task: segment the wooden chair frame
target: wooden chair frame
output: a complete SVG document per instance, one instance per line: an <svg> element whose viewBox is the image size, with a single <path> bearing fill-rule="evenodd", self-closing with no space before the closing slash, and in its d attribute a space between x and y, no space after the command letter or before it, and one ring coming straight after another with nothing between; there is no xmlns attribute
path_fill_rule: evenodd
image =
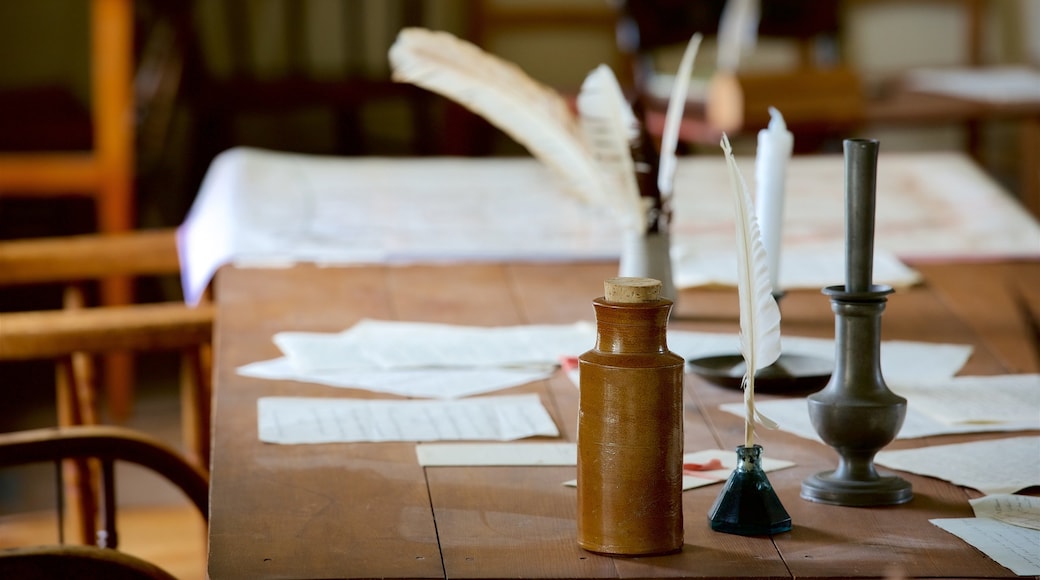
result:
<svg viewBox="0 0 1040 580"><path fill-rule="evenodd" d="M113 352L178 351L182 354L181 387L183 437L186 450L201 469L209 468L210 380L211 341L214 310L208 303L192 309L178 302L88 307L82 283L107 276L172 274L179 271L174 230L161 230L104 236L92 235L0 242L0 286L65 283L64 308L59 310L0 313L0 361L23 360L53 360L56 364L58 425L96 425L98 388L94 356ZM68 492L82 540L93 541L97 508L97 472L81 460L69 468Z"/></svg>
<svg viewBox="0 0 1040 580"><path fill-rule="evenodd" d="M132 578L173 578L169 574L150 563L117 551L119 537L116 526L114 462L124 461L140 465L162 476L181 490L196 507L204 519L208 519L208 476L202 469L189 463L175 451L156 439L130 429L108 426L78 426L56 429L42 429L0 434L0 467L4 467L52 461L59 465L62 460L93 461L100 463L103 508L102 512L103 526L95 546L58 545L36 546L0 550L0 576L44 578L77 577ZM59 529L62 524L59 501Z"/></svg>

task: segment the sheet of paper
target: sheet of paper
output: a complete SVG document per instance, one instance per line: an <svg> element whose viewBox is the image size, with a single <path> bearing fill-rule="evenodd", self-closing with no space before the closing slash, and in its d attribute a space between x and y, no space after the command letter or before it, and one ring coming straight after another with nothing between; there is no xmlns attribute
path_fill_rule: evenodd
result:
<svg viewBox="0 0 1040 580"><path fill-rule="evenodd" d="M457 443L447 444L427 443L416 445L416 452L419 464L424 466L576 466L577 456L576 443L563 443L506 443L502 444L480 443Z"/></svg>
<svg viewBox="0 0 1040 580"><path fill-rule="evenodd" d="M995 494L969 500L976 518L988 518L1001 521L1005 523L1040 531L1040 497L1008 494Z"/></svg>
<svg viewBox="0 0 1040 580"><path fill-rule="evenodd" d="M908 87L923 92L927 92L992 103L1040 102L1040 71L1026 66L993 66L969 68L925 68L909 71L906 75L905 81Z"/></svg>
<svg viewBox="0 0 1040 580"><path fill-rule="evenodd" d="M683 458L683 464L704 465L709 466L717 464L720 468L698 469L684 469L683 486L684 491L695 488L725 482L737 466L736 452L717 449L709 449L699 451L684 453ZM792 467L795 463L785 460L768 457L763 457L762 466L764 471L769 472ZM577 480L570 480L563 483L567 486L577 486Z"/></svg>
<svg viewBox="0 0 1040 580"><path fill-rule="evenodd" d="M960 370L971 355L972 349L971 345L942 344L905 341L881 341L881 366L884 377L891 383L928 381L951 378ZM670 350L689 360L715 355L739 353L739 340L737 334L709 333L673 330L668 332L668 345ZM830 339L821 339L786 335L782 337L783 352L815 357L833 361L835 353L834 341Z"/></svg>
<svg viewBox="0 0 1040 580"><path fill-rule="evenodd" d="M937 478L960 485L976 489L986 494L1006 494L1015 492L1030 486L1040 485L1040 437L1033 436L981 441L904 450L883 450L876 455L875 462L886 467Z"/></svg>
<svg viewBox="0 0 1040 580"><path fill-rule="evenodd" d="M1040 531L1015 526L989 518L963 518L959 519L931 519L931 523L959 537L1014 573L1022 576L1040 574Z"/></svg>
<svg viewBox="0 0 1040 580"><path fill-rule="evenodd" d="M557 437L559 433L554 422L535 394L483 397L451 401L367 400L332 398L266 397L258 399L258 428L260 441L283 444L359 442L466 440L494 440L505 441L540 435Z"/></svg>
<svg viewBox="0 0 1040 580"><path fill-rule="evenodd" d="M222 153L213 161L178 236L186 301L194 304L219 266L232 261L312 262L322 264L395 263L479 260L616 260L620 252L620 228L605 210L585 204L566 194L549 170L530 158L500 159L427 158L423 159L335 158L238 148ZM877 269L887 272L888 254L900 260L999 257L1034 257L1040 254L1040 226L1013 198L961 153L882 154L879 161L875 226ZM694 247L703 260L733 252L733 209L726 195L711 195L730 188L722 159L680 158L676 174L672 241L680 253ZM800 156L789 165L783 247L797 256L797 248L832 247L843 241L843 162L840 155ZM800 285L791 277L807 270L797 265L784 267L782 282L790 288ZM753 175L753 157L738 159L746 175ZM687 273L686 257L679 254L676 272ZM827 274L827 286L844 278ZM703 266L722 273L733 268Z"/></svg>
<svg viewBox="0 0 1040 580"><path fill-rule="evenodd" d="M942 381L900 383L891 389L912 402L914 408L934 419L948 424L991 423L1016 423L1040 425L1040 374L1014 374L994 376L973 376L957 377Z"/></svg>
<svg viewBox="0 0 1040 580"><path fill-rule="evenodd" d="M973 433L1020 431L1040 428L1040 420L1027 423L973 423L951 424L938 421L923 413L918 411L915 404L909 402L903 425L895 438L900 439L912 439L939 435ZM806 398L792 398L765 400L756 398L756 406L760 411L779 424L780 430L794 434L807 439L821 441L811 423ZM743 403L730 403L720 405L720 409L743 418L746 412Z"/></svg>
<svg viewBox="0 0 1040 580"><path fill-rule="evenodd" d="M555 368L561 354L584 352L595 343L595 326L585 321L568 325L531 325L500 327L483 327L425 323L372 320L364 320L340 333L283 332L275 335L274 342L300 372L308 372L335 369L377 370L457 367L462 368L485 367L532 367Z"/></svg>
<svg viewBox="0 0 1040 580"><path fill-rule="evenodd" d="M781 257L779 286L784 289L818 289L842 283L845 275L844 245L828 243L785 244ZM695 242L684 244L675 244L672 251L673 276L676 286L681 288L714 285L733 286L737 284L736 256L734 248L721 249L699 245ZM920 274L900 261L895 255L883 249L875 249L873 257L873 279L875 283L889 285L898 289L911 286L921 281Z"/></svg>
<svg viewBox="0 0 1040 580"><path fill-rule="evenodd" d="M341 333L278 333L275 340L289 356L250 364L237 369L240 375L267 379L303 381L348 388L359 388L411 397L456 398L489 392L548 378L561 359L571 360L592 346L596 332L591 322L583 321L568 325L537 325L491 328L365 320ZM955 374L971 354L971 346L893 341L885 341L881 345L885 376L893 380L921 381L947 378ZM675 330L669 331L669 349L688 359L739 351L736 334L708 333ZM832 360L835 348L832 340L797 337L783 337L785 351Z"/></svg>
<svg viewBox="0 0 1040 580"><path fill-rule="evenodd" d="M270 380L289 380L321 384L341 388L353 388L414 398L452 399L487 393L546 379L552 375L554 369L542 368L455 368L382 370L336 369L307 372L298 371L286 356L275 359L248 364L236 369L239 375Z"/></svg>

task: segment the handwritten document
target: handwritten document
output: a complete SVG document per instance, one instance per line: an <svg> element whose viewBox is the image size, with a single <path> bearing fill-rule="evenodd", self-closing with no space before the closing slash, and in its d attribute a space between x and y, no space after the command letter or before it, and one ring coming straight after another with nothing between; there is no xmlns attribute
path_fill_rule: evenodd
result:
<svg viewBox="0 0 1040 580"><path fill-rule="evenodd" d="M883 375L891 383L933 381L953 377L963 366L971 355L972 347L968 345L916 342L911 341L881 341L881 363ZM688 359L692 359L714 355L739 353L739 339L737 334L711 333L684 331L669 331L667 339L670 350ZM835 354L835 342L830 339L790 336L784 335L782 339L783 353L815 357L833 361Z"/></svg>
<svg viewBox="0 0 1040 580"><path fill-rule="evenodd" d="M563 325L532 325L501 327L479 327L438 324L365 320L339 333L279 332L274 340L286 356L238 367L239 375L266 379L310 382L343 388L355 388L410 397L455 398L486 393L549 378L562 358L573 358L591 348L596 337L593 323L584 321ZM884 374L892 380L921 382L952 377L962 366L973 351L969 345L940 344L885 340L881 346ZM668 332L669 349L688 359L739 351L739 342L736 333L709 333L674 330ZM800 337L783 337L785 352L834 360L834 340Z"/></svg>
<svg viewBox="0 0 1040 580"><path fill-rule="evenodd" d="M565 325L530 325L499 327L483 327L392 321L364 320L339 333L286 332L276 334L273 339L285 356L237 368L239 375L265 379L305 381L343 388L355 388L410 397L451 399L486 393L549 378L554 371L562 354L579 354L592 346L595 340L595 328L589 321Z"/></svg>
<svg viewBox="0 0 1040 580"><path fill-rule="evenodd" d="M297 369L304 372L328 369L387 369L461 367L555 367L561 354L582 353L594 344L595 328L591 323L583 322L567 325L532 325L488 327L378 320L367 319L360 322L340 333L283 332L275 335L274 341Z"/></svg>
<svg viewBox="0 0 1040 580"><path fill-rule="evenodd" d="M995 519L1013 525L1040 531L1040 497L1008 494L997 494L969 500L976 517Z"/></svg>
<svg viewBox="0 0 1040 580"><path fill-rule="evenodd" d="M889 383L890 389L908 400L906 418L896 438L908 439L947 434L1010 431L1040 429L1040 406L1037 402L1037 375L999 375L991 376L946 378L935 377L927 381L913 382L899 382L893 378ZM781 429L808 439L819 440L809 418L806 398L758 400L757 407L780 425ZM743 403L733 403L720 406L722 410L741 416L745 414Z"/></svg>
<svg viewBox="0 0 1040 580"><path fill-rule="evenodd" d="M916 449L880 451L875 457L876 463L890 468L933 477L976 489L987 494L1006 494L1040 484L1040 436L998 439L955 444L931 446Z"/></svg>
<svg viewBox="0 0 1040 580"><path fill-rule="evenodd" d="M840 283L844 278L845 261L842 244L810 243L786 243L780 256L780 278L778 286L787 289L817 289ZM676 285L680 288L714 285L733 286L737 285L737 269L732 266L736 258L734 248L706 248L694 241L687 244L674 244L672 251L673 276ZM873 276L875 281L898 288L908 287L921 281L920 274L903 263L895 255L880 248L876 248L873 257Z"/></svg>
<svg viewBox="0 0 1040 580"><path fill-rule="evenodd" d="M249 364L238 368L238 374L249 377L273 380L289 380L313 383L340 388L353 388L408 397L451 399L487 393L549 378L554 370L550 368L456 368L379 370L335 369L306 372L299 371L287 356Z"/></svg>
<svg viewBox="0 0 1040 580"><path fill-rule="evenodd" d="M464 440L494 440L505 441L540 435L559 436L554 422L535 394L510 396L482 397L454 401L366 400L334 398L266 397L258 400L258 428L260 441L283 444L357 442Z"/></svg>
<svg viewBox="0 0 1040 580"><path fill-rule="evenodd" d="M978 549L995 561L1018 575L1040 575L1040 531L1011 525L994 519L977 517L971 518L937 519L928 520L933 524L957 536Z"/></svg>
<svg viewBox="0 0 1040 580"><path fill-rule="evenodd" d="M956 377L946 381L920 382L898 385L892 389L911 401L916 409L934 419L950 424L983 423L1019 423L1040 427L1040 374L1010 374L1012 375Z"/></svg>

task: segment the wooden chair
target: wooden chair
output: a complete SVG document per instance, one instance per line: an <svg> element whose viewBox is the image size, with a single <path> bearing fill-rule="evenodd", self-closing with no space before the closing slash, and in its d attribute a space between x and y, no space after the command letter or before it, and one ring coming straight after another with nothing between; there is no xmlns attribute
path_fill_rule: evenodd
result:
<svg viewBox="0 0 1040 580"><path fill-rule="evenodd" d="M133 0L90 0L91 117L93 144L91 151L3 152L0 156L0 195L22 196L86 196L94 201L98 231L107 232L129 231L133 226L134 207L132 196L134 152L132 68L133 52ZM106 303L116 304L130 302L130 287L127 282L106 285L103 291Z"/></svg>
<svg viewBox="0 0 1040 580"><path fill-rule="evenodd" d="M26 198L85 197L93 202L97 231L104 233L129 231L134 227L135 205L133 197L135 155L134 138L133 56L134 0L89 0L90 119L86 130L90 136L89 150L39 150L7 151L0 153L0 196ZM112 401L114 412L123 415L129 410L129 395L124 393L131 381L132 361L126 354L113 353L106 362L110 383L116 389ZM112 277L105 280L100 289L102 304L126 304L132 301L132 279ZM37 127L29 126L24 131L34 131ZM43 111L49 118L56 113Z"/></svg>
<svg viewBox="0 0 1040 580"><path fill-rule="evenodd" d="M181 359L182 432L186 451L201 469L209 468L210 362L213 310L208 303L194 309L177 302L89 307L86 289L89 281L111 276L174 274L179 271L174 230L158 230L112 235L88 235L0 242L0 286L59 283L64 284L64 305L63 309L0 313L0 361L29 360L52 360L56 362L57 422L62 426L98 424L97 400L100 396L94 362L96 356L110 352L180 351ZM94 537L95 475L81 463L70 468L72 514L83 538Z"/></svg>
<svg viewBox="0 0 1040 580"><path fill-rule="evenodd" d="M116 518L114 463L124 461L145 467L161 476L181 490L196 507L204 519L208 519L208 478L204 471L189 463L175 451L158 440L126 428L106 426L79 426L56 429L42 429L0 434L0 468L41 462L96 461L101 467L102 529L93 545L51 545L20 547L0 551L0 578L41 578L169 579L173 577L158 567L131 555L118 551L119 539ZM61 513L59 500L59 527Z"/></svg>

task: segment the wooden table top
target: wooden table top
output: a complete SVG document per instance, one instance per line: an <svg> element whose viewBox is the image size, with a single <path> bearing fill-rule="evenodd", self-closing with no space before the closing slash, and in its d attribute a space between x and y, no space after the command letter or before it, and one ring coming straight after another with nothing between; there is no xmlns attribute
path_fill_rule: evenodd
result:
<svg viewBox="0 0 1040 580"><path fill-rule="evenodd" d="M574 477L574 467L419 467L412 442L280 446L258 442L256 400L270 395L384 397L364 391L237 376L236 366L279 356L271 335L285 330L340 331L364 317L480 325L563 323L593 319L591 301L602 293L602 281L617 274L614 263L548 264L509 263L430 266L371 266L351 268L221 269L217 279L215 406L212 460L209 571L212 578L596 578L671 577L808 578L905 576L978 578L1015 576L928 519L972 517L968 499L980 493L930 478L899 473L913 484L914 500L898 507L858 508L823 505L799 499L801 481L813 473L835 467L837 454L829 447L782 432L767 432L758 437L768 456L796 461L797 466L768 475L793 522L794 530L771 537L742 537L710 531L706 513L722 487L710 485L684 492L685 545L681 553L661 557L611 558L585 552L576 545L576 491L560 484ZM1040 316L1040 262L918 265L927 282L892 295L882 319L882 338L972 344L975 350L961 374L982 375L1039 371L1039 352L1021 305ZM718 409L718 404L740 401L741 394L686 375L685 449L733 449L743 442L743 420ZM677 302L672 328L736 333L737 297L733 289L683 291ZM794 291L783 298L783 332L788 336L833 337L834 321L827 298L816 291ZM575 438L578 391L560 371L550 379L504 391L538 393L568 442ZM888 450L1010 436L1005 433L894 441Z"/></svg>

